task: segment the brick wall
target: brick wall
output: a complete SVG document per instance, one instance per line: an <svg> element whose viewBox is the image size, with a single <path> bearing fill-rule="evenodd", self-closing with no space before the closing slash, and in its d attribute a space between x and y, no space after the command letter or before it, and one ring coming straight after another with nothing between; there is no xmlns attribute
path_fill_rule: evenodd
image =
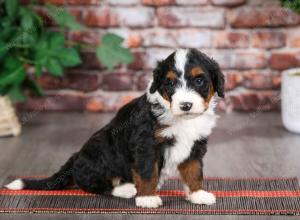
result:
<svg viewBox="0 0 300 220"><path fill-rule="evenodd" d="M235 110L249 111L260 110L268 111L280 109L279 93L282 70L291 67L300 66L300 16L289 10L281 8L278 0L131 0L53 0L51 1L69 9L78 19L89 27L87 33L69 33L69 38L82 42L98 43L99 36L108 31L120 34L126 39L126 45L131 48L136 57L135 62L128 66L120 66L112 72L106 71L98 62L93 52L87 51L82 53L84 62L80 67L68 71L65 77L60 79L45 75L40 81L43 86L47 91L47 96L41 99L30 98L22 107L26 109L67 110L84 110L100 112L114 111L133 98L143 93L152 70L157 60L166 57L174 48L183 47L195 47L210 55L219 62L226 75L226 99L220 103L220 109L228 111Z"/></svg>

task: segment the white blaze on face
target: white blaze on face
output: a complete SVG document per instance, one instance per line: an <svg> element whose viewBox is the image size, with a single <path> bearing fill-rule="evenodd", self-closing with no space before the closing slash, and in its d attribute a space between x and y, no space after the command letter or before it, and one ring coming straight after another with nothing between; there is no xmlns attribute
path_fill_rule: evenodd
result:
<svg viewBox="0 0 300 220"><path fill-rule="evenodd" d="M204 112L205 108L205 101L201 96L200 94L193 90L188 88L187 85L186 79L184 78L185 72L185 67L187 60L187 58L188 50L184 49L180 49L176 51L175 58L175 66L177 70L182 73L181 74L180 81L181 83L179 87L175 89L175 92L172 97L171 109L173 114L175 115L190 114L199 114ZM188 111L184 111L180 108L182 103L185 103L183 102L188 102L192 104L192 108Z"/></svg>

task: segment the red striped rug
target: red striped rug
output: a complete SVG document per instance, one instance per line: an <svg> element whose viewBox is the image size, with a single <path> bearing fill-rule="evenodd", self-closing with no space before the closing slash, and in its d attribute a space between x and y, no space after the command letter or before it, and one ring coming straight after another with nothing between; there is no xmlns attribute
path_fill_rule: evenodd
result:
<svg viewBox="0 0 300 220"><path fill-rule="evenodd" d="M90 194L78 189L74 189L58 191L48 191L26 190L15 191L4 189L0 189L0 212L17 213L118 213L122 213L139 214L143 213L162 214L200 214L249 215L300 215L300 189L296 178L263 178L243 179L221 178L207 178L204 182L204 188L209 191L214 193L217 198L217 204L209 206L192 204L184 199L184 193L182 189L182 183L178 180L169 180L158 193L162 197L164 205L155 209L136 208L134 199L123 199L107 196Z"/></svg>

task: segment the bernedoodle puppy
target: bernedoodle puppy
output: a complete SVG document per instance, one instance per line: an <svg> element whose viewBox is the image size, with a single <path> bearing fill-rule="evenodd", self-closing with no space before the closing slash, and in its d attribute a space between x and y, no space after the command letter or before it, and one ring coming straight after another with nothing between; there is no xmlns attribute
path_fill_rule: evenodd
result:
<svg viewBox="0 0 300 220"><path fill-rule="evenodd" d="M125 198L131 198L135 197L136 205L140 207L155 208L163 204L156 192L168 177L180 176L185 186L188 200L193 203L210 205L216 202L215 196L211 193L204 191L202 187L203 175L203 164L202 160L207 150L207 140L216 124L217 117L214 112L217 96L224 98L224 77L218 64L206 55L195 49L178 49L159 63L153 72L153 77L145 94L122 107L112 121L98 131L88 140L80 151L76 153L62 166L60 170L49 178L37 180L29 179L18 179L5 186L13 190L29 189L42 190L56 190L65 189L74 185L87 192L99 194L110 194L114 196Z"/></svg>

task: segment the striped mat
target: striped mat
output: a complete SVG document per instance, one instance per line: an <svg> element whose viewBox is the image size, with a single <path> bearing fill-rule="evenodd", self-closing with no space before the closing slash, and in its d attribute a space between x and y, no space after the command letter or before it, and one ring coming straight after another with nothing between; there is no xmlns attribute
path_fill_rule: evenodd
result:
<svg viewBox="0 0 300 220"><path fill-rule="evenodd" d="M167 181L163 187L158 193L162 198L164 205L154 209L137 208L133 199L124 199L108 196L89 194L78 189L74 189L58 191L43 191L29 190L13 191L5 189L0 189L0 212L5 213L104 213L144 214L148 213L155 214L180 214L199 215L203 214L224 215L300 215L300 191L297 178L272 178L242 179L220 178L206 178L204 182L204 188L209 191L214 193L217 198L217 203L210 206L192 204L184 199L183 185L180 181L175 179Z"/></svg>

